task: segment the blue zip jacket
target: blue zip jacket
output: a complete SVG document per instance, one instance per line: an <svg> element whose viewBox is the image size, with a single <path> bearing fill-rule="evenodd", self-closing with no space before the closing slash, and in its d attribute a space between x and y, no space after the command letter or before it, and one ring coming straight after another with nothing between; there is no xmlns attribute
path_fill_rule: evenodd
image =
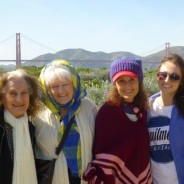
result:
<svg viewBox="0 0 184 184"><path fill-rule="evenodd" d="M184 119L180 114L176 106L174 105L171 113L171 117L169 131L170 146L173 157L175 163L179 184L184 184ZM150 103L154 103L153 102L156 98L156 97L160 96L160 93L157 93L155 94L149 98ZM149 112L148 114L148 120L149 118Z"/></svg>

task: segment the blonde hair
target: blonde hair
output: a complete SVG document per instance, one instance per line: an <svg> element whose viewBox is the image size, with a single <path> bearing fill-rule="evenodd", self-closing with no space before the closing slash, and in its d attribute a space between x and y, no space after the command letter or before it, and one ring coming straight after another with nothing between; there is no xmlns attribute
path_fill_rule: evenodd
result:
<svg viewBox="0 0 184 184"><path fill-rule="evenodd" d="M65 80L72 81L72 75L66 66L65 66L60 63L56 63L55 65L51 65L49 66L45 69L43 77L44 77L45 83L47 88L49 88L49 84L53 79L54 78L56 77L60 79L61 80Z"/></svg>

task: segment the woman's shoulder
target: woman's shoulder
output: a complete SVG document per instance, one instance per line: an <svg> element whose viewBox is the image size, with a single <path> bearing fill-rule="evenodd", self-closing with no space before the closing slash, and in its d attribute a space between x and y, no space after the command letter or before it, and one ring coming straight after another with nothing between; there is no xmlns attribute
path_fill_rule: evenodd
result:
<svg viewBox="0 0 184 184"><path fill-rule="evenodd" d="M108 109L106 110L110 109L110 110L119 108L120 106L121 105L111 103L110 101L106 101L101 107L100 109Z"/></svg>
<svg viewBox="0 0 184 184"><path fill-rule="evenodd" d="M85 99L84 97L81 101L81 104L79 114L80 117L85 116L88 118L93 117L93 118L96 117L97 111L98 113L98 108L96 104L92 101L89 99L85 97Z"/></svg>
<svg viewBox="0 0 184 184"><path fill-rule="evenodd" d="M50 116L52 113L49 109L45 107L46 108L44 108L39 112L35 118L37 118L41 119L47 116Z"/></svg>
<svg viewBox="0 0 184 184"><path fill-rule="evenodd" d="M31 119L31 120L35 126L36 126L40 125L44 123L45 125L45 122L49 123L49 122L54 120L55 118L56 120L56 115L53 114L55 113L53 113L46 107L41 110L43 111L40 111L38 115Z"/></svg>
<svg viewBox="0 0 184 184"><path fill-rule="evenodd" d="M160 92L156 93L149 97L149 107L151 108L152 107L155 100L157 98L160 96Z"/></svg>
<svg viewBox="0 0 184 184"><path fill-rule="evenodd" d="M91 108L97 108L97 106L93 101L86 97L82 99L81 102L81 108L85 108L83 109L88 108L88 109Z"/></svg>
<svg viewBox="0 0 184 184"><path fill-rule="evenodd" d="M114 114L118 114L120 111L120 105L116 104L113 104L108 101L106 101L100 108L98 112L98 116L100 114L104 114L109 115L113 113Z"/></svg>
<svg viewBox="0 0 184 184"><path fill-rule="evenodd" d="M160 96L160 92L158 92L149 97L149 101L153 101L158 97Z"/></svg>

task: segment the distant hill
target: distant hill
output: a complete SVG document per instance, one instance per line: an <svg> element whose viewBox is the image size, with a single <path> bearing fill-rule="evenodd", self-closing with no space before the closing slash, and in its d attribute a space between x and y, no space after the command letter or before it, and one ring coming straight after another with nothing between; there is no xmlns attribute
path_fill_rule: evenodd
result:
<svg viewBox="0 0 184 184"><path fill-rule="evenodd" d="M132 56L138 56L134 54L133 53L120 51L118 52L107 53L99 51L100 52L93 52L82 49L64 49L66 50L62 50L54 54L45 54L37 57L32 60L51 60L60 58L68 60L102 60L113 60L117 58L117 57L121 57L125 55Z"/></svg>
<svg viewBox="0 0 184 184"><path fill-rule="evenodd" d="M165 50L162 50L156 53L143 57L134 54L130 52L126 52L122 51L108 53L99 51L100 52L93 52L82 49L67 49L54 53L56 54L47 53L39 56L33 59L22 64L22 65L26 65L28 66L33 65L38 66L42 66L50 62L55 59L65 59L70 61L74 66L74 67L81 68L110 68L110 65L113 60L124 56L134 56L139 58L142 59L143 68L147 68L148 70L152 70L157 68L161 60L165 55ZM170 48L170 52L172 53L176 53L183 57L184 59L184 46L176 46Z"/></svg>

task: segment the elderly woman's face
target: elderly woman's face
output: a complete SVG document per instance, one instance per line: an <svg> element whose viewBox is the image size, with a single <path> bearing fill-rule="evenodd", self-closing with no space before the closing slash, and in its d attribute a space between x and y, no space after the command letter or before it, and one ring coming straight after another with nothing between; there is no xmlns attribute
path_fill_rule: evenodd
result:
<svg viewBox="0 0 184 184"><path fill-rule="evenodd" d="M73 87L73 85L71 81L67 80L61 80L60 78L56 77L54 77L49 83L50 92L53 97L57 103L62 104L60 105L64 105L68 103L73 97L74 92Z"/></svg>
<svg viewBox="0 0 184 184"><path fill-rule="evenodd" d="M18 78L16 79L10 79L7 83L5 87L5 92L2 98L2 102L4 106L14 117L18 118L22 117L27 110L29 105L29 88L27 83L25 79Z"/></svg>

